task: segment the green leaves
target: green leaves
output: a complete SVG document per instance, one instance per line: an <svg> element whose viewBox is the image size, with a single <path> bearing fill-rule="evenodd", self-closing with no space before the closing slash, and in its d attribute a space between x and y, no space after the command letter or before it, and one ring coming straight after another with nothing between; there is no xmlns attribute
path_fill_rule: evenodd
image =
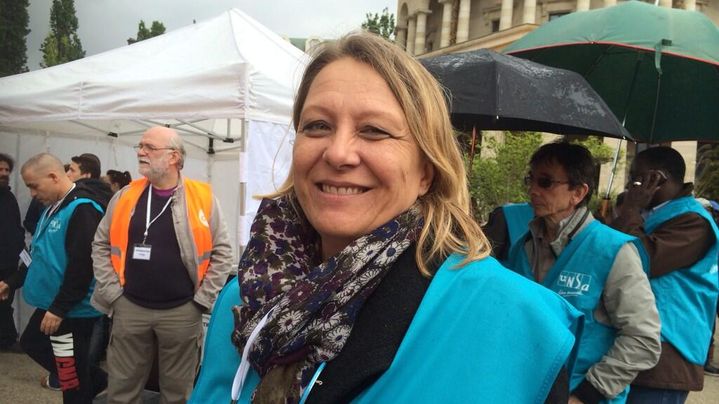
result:
<svg viewBox="0 0 719 404"><path fill-rule="evenodd" d="M475 215L480 222L484 221L491 210L508 202L522 202L528 200L523 180L527 172L529 160L532 154L542 143L542 137L540 133L534 132L511 132L505 131L502 136L485 136L481 149L480 155L476 156L469 172L470 193L472 197Z"/></svg>
<svg viewBox="0 0 719 404"><path fill-rule="evenodd" d="M159 21L153 21L149 30L146 26L144 20L141 20L138 25L138 32L136 38L128 38L127 41L128 45L163 34L164 34L166 29L163 23Z"/></svg>
<svg viewBox="0 0 719 404"><path fill-rule="evenodd" d="M51 29L42 44L40 49L43 54L43 60L40 65L43 67L48 67L83 58L85 55L81 42L77 34L78 25L78 21L75 13L74 0L54 0L51 7L50 24Z"/></svg>
<svg viewBox="0 0 719 404"><path fill-rule="evenodd" d="M504 204L529 201L523 180L529 169L528 165L532 154L544 143L542 134L538 132L512 132L506 131L499 135L489 135L485 131L480 151L475 157L469 172L470 193L472 197L475 216L480 223L484 222L491 211L495 208ZM612 161L615 151L603 142L602 137L588 136L582 139L574 139L570 142L579 144L587 148L591 153L597 164L602 164ZM590 207L595 207L599 201L596 192ZM467 139L460 135L460 143L466 143ZM719 163L716 163L718 169L712 171L719 172ZM719 157L719 148L717 148L717 157Z"/></svg>
<svg viewBox="0 0 719 404"><path fill-rule="evenodd" d="M30 30L28 29L29 17L27 9L30 0L0 0L0 77L21 73L27 71L26 63L27 57L26 37Z"/></svg>
<svg viewBox="0 0 719 404"><path fill-rule="evenodd" d="M377 13L366 13L366 21L360 26L365 30L379 35L389 40L393 39L395 28L395 18L393 14L388 12L388 8L384 8L381 15Z"/></svg>
<svg viewBox="0 0 719 404"><path fill-rule="evenodd" d="M705 144L700 146L697 152L698 156L697 175L695 181L695 192L696 196L712 200L719 200L719 145L715 144Z"/></svg>

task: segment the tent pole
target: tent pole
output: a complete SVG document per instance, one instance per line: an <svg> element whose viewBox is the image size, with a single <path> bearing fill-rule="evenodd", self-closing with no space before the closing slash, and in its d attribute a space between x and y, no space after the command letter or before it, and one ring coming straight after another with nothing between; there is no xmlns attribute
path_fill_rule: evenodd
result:
<svg viewBox="0 0 719 404"><path fill-rule="evenodd" d="M80 126L97 131L102 134L107 134L107 131L93 126L80 121L73 120L71 122Z"/></svg>
<svg viewBox="0 0 719 404"><path fill-rule="evenodd" d="M21 162L20 155L21 145L20 140L21 136L19 134L15 134L16 141L15 150L15 159L18 164ZM15 176L13 186L16 191L15 192L17 195L17 190L19 189L20 173L21 170L18 170L17 168L13 171L15 172Z"/></svg>
<svg viewBox="0 0 719 404"><path fill-rule="evenodd" d="M239 151L239 191L238 222L237 230L239 245L238 257L241 257L247 244L246 235L247 231L245 231L247 210L246 203L247 184L248 174L247 170L248 166L247 156L246 152L249 132L248 121L243 117L241 120L240 140Z"/></svg>
<svg viewBox="0 0 719 404"><path fill-rule="evenodd" d="M224 139L223 137L215 133L214 131L210 130L204 129L201 127L190 122L185 121L180 119L177 119L177 121L183 124L191 127L202 132L203 132L203 134L211 138L217 139L220 140Z"/></svg>
<svg viewBox="0 0 719 404"><path fill-rule="evenodd" d="M170 124L159 122L155 120L148 119L144 119L143 121L152 125L159 126L164 126L175 129L179 133L185 133L191 135L196 135L200 136L213 137L204 131L196 131L181 127L181 126L185 124L179 123ZM219 137L217 138L221 140L223 138ZM151 125L145 125L149 127Z"/></svg>

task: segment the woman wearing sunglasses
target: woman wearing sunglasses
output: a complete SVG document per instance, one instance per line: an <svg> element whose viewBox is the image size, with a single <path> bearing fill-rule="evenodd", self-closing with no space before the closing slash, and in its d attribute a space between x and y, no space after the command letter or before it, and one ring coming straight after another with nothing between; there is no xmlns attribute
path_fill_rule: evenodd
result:
<svg viewBox="0 0 719 404"><path fill-rule="evenodd" d="M638 239L614 230L594 219L587 206L595 187L595 164L589 151L582 146L566 143L551 143L540 147L530 159L530 170L525 180L535 216L523 241L515 244L510 253L509 267L563 296L585 315L585 328L579 343L577 362L570 377L570 403L625 402L629 384L639 371L653 367L660 353L660 326L654 298L636 245Z"/></svg>

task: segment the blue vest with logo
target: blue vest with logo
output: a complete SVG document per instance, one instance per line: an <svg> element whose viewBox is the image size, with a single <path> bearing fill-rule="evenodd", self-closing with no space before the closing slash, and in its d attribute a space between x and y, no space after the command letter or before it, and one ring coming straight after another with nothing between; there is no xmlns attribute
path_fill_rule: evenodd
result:
<svg viewBox="0 0 719 404"><path fill-rule="evenodd" d="M719 252L719 244L715 241L704 257L690 267L678 269L664 275L650 278L650 283L656 298L656 302L662 326L661 334L663 340L671 344L691 363L703 366L706 360L715 317L719 290L719 274L717 270L717 259ZM690 195L669 202L652 213L645 221L644 228L648 235L652 233L665 222L680 215L692 212L699 215L710 223L715 236L715 240L719 240L719 232L713 219L705 209Z"/></svg>
<svg viewBox="0 0 719 404"><path fill-rule="evenodd" d="M532 206L528 203L516 203L512 204L507 204L502 207L508 232L510 245L507 251L511 252L514 245L518 242L522 240L527 233L529 224L534 217L534 212ZM501 263L506 264L506 262Z"/></svg>
<svg viewBox="0 0 719 404"><path fill-rule="evenodd" d="M47 310L53 302L59 291L65 275L65 271L68 263L65 247L66 234L69 222L77 206L87 203L92 204L95 209L102 213L103 209L95 202L86 198L78 198L60 209L50 218L46 217L47 208L42 214L32 241L32 247L31 254L32 262L29 268L23 290L23 295L28 304L41 309ZM90 300L94 287L95 282L94 277L85 297L68 312L66 316L70 318L96 317L102 315L90 305Z"/></svg>
<svg viewBox="0 0 719 404"><path fill-rule="evenodd" d="M571 355L575 339L574 335L581 327L581 314L554 294L507 271L493 257L470 263L459 270L462 257L453 255L448 258L435 275L389 368L370 386L352 401L356 403L404 403L427 402L460 403L472 402L543 403L562 366L571 366ZM218 298L208 329L205 357L199 378L189 403L224 402L229 400L233 376L241 360L229 337L232 331L232 315L227 308L240 303L237 284L234 280ZM243 386L240 403L247 403L260 379L255 370L250 370ZM303 400L311 393L311 389L305 389ZM321 366L314 376L321 379Z"/></svg>
<svg viewBox="0 0 719 404"><path fill-rule="evenodd" d="M614 343L617 331L616 329L598 322L594 317L594 312L600 303L607 278L619 251L626 243L631 242L638 246L638 239L615 230L595 220L590 223L569 242L543 280L542 285L558 293L584 314L585 318L584 331L580 340L576 363L570 378L570 391L575 389L584 379L589 368L599 361ZM536 280L529 262L524 244L519 242L511 252L508 267L530 279ZM611 403L625 403L629 388L628 387L614 399L605 401ZM646 271L645 260L642 260Z"/></svg>

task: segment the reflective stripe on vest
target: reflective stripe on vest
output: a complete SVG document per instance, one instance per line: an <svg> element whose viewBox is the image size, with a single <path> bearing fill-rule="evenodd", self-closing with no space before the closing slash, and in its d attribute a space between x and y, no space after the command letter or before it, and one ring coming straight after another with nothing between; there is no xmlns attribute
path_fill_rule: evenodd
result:
<svg viewBox="0 0 719 404"><path fill-rule="evenodd" d="M208 219L212 213L212 193L210 185L199 181L183 178L183 186L187 208L188 223L192 234L196 254L195 258L198 283L202 281L208 268L212 247L212 235L210 231ZM111 258L112 265L120 280L120 284L124 286L125 282L124 275L130 219L138 200L149 183L146 178L141 178L130 183L128 188L117 201L113 213L109 234L110 238Z"/></svg>

